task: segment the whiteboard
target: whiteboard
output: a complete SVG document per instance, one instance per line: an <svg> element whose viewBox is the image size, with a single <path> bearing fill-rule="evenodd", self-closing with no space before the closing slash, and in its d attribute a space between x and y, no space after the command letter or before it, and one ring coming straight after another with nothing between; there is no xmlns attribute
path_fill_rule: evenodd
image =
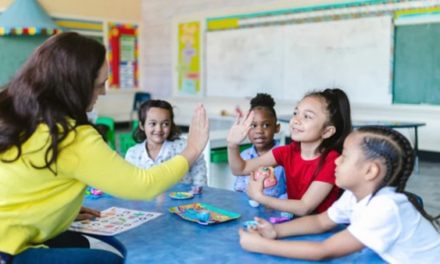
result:
<svg viewBox="0 0 440 264"><path fill-rule="evenodd" d="M225 31L208 32L206 46L206 86L207 96L224 96L243 97L254 96L259 92L266 92L271 94L275 99L300 100L308 91L336 87L343 89L348 95L352 103L374 104L392 104L392 96L390 91L392 68L392 34L393 30L391 17L386 16L334 21L242 29Z"/></svg>

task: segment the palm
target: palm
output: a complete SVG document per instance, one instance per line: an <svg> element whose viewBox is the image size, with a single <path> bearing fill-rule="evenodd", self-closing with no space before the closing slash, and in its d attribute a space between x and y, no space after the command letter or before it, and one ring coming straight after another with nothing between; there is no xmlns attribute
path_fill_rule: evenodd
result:
<svg viewBox="0 0 440 264"><path fill-rule="evenodd" d="M232 145L235 146L240 144L240 143L244 141L247 136L250 129L250 127L254 117L254 113L252 112L248 112L244 118L240 121L238 115L237 117L227 136L227 141L228 145Z"/></svg>
<svg viewBox="0 0 440 264"><path fill-rule="evenodd" d="M194 147L197 151L201 153L205 147L209 138L209 121L206 117L206 112L203 105L199 104L195 109L191 124L189 130L187 142L188 146Z"/></svg>

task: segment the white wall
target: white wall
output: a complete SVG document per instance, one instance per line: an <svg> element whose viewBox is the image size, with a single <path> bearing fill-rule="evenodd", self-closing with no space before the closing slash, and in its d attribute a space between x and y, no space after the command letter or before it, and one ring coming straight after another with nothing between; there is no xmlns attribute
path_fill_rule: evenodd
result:
<svg viewBox="0 0 440 264"><path fill-rule="evenodd" d="M152 92L154 97L168 100L178 107L176 117L178 123L188 123L194 106L199 102L204 102L209 115L219 115L222 109L233 112L237 103L243 109L248 109L250 103L245 99L217 98L172 98L172 72L174 68L172 64L172 51L173 45L172 38L173 19L180 17L213 14L217 16L225 15L232 10L237 10L241 12L251 12L265 9L269 6L274 9L334 3L345 1L327 0L280 0L276 1L258 0L187 0L183 1L169 0L150 0L142 1L141 56L141 69L142 89ZM427 126L419 128L419 146L420 150L440 151L440 136L436 136L440 133L440 106L398 105L384 106L372 105L352 105L353 119L360 120L376 120L426 122ZM127 90L121 98L121 93L109 92L107 99L101 98L97 105L98 109L105 109L104 113L107 112L115 115L118 120L128 119L133 97ZM278 114L292 114L296 101L277 101L276 107ZM405 134L409 136L409 130L401 130ZM282 129L288 134L287 124ZM122 98L129 101L121 102ZM111 107L105 102L111 102Z"/></svg>

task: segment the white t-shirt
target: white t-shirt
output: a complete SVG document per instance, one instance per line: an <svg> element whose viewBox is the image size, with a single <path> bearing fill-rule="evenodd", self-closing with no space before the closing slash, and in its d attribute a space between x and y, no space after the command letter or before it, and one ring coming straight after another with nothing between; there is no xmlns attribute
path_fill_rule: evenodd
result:
<svg viewBox="0 0 440 264"><path fill-rule="evenodd" d="M142 143L137 144L133 147L129 148L125 156L125 159L132 164L140 168L145 169L159 164L171 159L182 152L186 148L187 144L187 140L185 138L181 138L173 141L166 141L164 142L158 155L155 160L151 159L148 154L146 148L146 140ZM187 184L191 184L199 186L207 186L207 169L203 153L201 155L193 164L190 168L188 173L184 177L180 182Z"/></svg>
<svg viewBox="0 0 440 264"><path fill-rule="evenodd" d="M396 193L394 187L384 187L370 200L371 194L358 202L353 193L349 191L345 191L341 198L332 205L328 210L328 214L331 220L341 224L349 222L348 231L365 246L370 248L378 254L386 261L390 263L403 264L415 264L420 263L427 264L440 263L440 235L429 221L424 218L411 203L404 194Z"/></svg>

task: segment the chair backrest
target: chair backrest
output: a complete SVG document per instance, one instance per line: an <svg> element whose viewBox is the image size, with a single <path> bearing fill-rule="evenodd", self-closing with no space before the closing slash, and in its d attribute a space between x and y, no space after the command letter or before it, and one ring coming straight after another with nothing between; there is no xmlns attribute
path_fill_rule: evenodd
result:
<svg viewBox="0 0 440 264"><path fill-rule="evenodd" d="M95 123L96 124L100 124L108 126L111 131L114 131L115 129L115 122L113 118L109 117L98 117Z"/></svg>
<svg viewBox="0 0 440 264"><path fill-rule="evenodd" d="M137 111L142 103L151 99L151 94L147 92L136 92L134 96L133 111Z"/></svg>

